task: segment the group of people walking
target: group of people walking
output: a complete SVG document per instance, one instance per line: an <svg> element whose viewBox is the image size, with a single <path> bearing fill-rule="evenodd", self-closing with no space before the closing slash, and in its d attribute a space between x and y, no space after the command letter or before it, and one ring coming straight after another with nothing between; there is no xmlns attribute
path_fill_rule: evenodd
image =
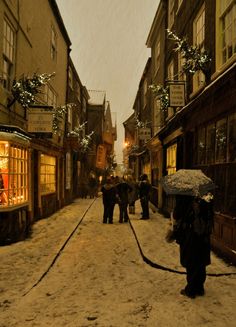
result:
<svg viewBox="0 0 236 327"><path fill-rule="evenodd" d="M108 176L105 183L102 187L101 190L103 197L104 212L103 215L103 223L113 223L113 216L115 205L118 204L119 208L119 223L128 222L129 214L135 214L135 203L139 198L141 203L142 211L142 215L141 219L149 219L149 200L151 189L151 185L148 180L148 176L144 173L140 178L140 182L136 182L133 176L128 176L126 179L112 176Z"/></svg>
<svg viewBox="0 0 236 327"><path fill-rule="evenodd" d="M176 204L173 213L173 228L167 239L168 242L176 241L180 248L180 262L182 266L186 268L186 286L181 290L181 294L190 298L194 298L205 294L204 284L206 279L206 266L210 264L210 237L213 226L213 208L212 195L209 193L202 197L192 196L176 195L175 199ZM103 218L103 223L113 223L113 216L115 204L119 204L119 223L128 222L129 218L129 214L135 214L135 203L139 198L142 209L142 217L139 219L149 219L149 201L151 189L151 185L146 174L142 174L138 183L131 175L126 179L112 176L108 176L105 183L101 189L103 196L104 211Z"/></svg>

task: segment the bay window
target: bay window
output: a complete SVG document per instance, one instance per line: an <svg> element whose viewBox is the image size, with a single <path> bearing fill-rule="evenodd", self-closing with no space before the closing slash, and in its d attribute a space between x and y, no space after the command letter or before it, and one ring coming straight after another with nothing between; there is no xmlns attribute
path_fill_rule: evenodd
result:
<svg viewBox="0 0 236 327"><path fill-rule="evenodd" d="M28 149L10 142L4 141L0 141L0 209L6 207L24 204L27 203L28 199L29 188L28 183Z"/></svg>

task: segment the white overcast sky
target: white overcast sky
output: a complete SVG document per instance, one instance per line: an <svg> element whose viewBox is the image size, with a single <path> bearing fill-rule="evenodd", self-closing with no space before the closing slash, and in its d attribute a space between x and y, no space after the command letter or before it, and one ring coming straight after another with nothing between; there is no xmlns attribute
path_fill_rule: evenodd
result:
<svg viewBox="0 0 236 327"><path fill-rule="evenodd" d="M117 123L117 128L118 138L115 144L116 159L118 163L122 163L123 158L122 153L124 137L124 132L123 123L133 112L133 106L139 83L151 50L147 48L146 41L160 0L57 0L59 9L72 44L71 56L82 83L89 89L102 90L106 91L106 98L110 103L113 121Z"/></svg>

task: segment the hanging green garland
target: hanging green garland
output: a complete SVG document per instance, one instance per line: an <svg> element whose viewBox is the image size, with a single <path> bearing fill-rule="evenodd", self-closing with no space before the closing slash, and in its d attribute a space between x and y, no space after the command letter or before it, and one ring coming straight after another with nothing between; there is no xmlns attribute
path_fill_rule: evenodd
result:
<svg viewBox="0 0 236 327"><path fill-rule="evenodd" d="M166 111L169 105L169 88L167 87L165 88L161 85L160 85L153 84L149 86L149 90L150 88L154 95L154 96L160 99L160 102L161 110Z"/></svg>
<svg viewBox="0 0 236 327"><path fill-rule="evenodd" d="M83 130L84 132L85 125L88 123L86 122L85 122L74 128L74 130L70 131L67 135L68 137L71 136L77 137L81 152L85 152L88 150L92 140L92 136L94 133L94 131L93 130L90 134L83 136L82 135Z"/></svg>
<svg viewBox="0 0 236 327"><path fill-rule="evenodd" d="M206 75L209 71L210 67L211 59L207 51L206 50L202 50L199 46L190 46L187 42L186 38L182 39L181 39L174 33L168 29L167 30L168 38L176 43L177 47L176 46L175 51L180 51L185 61L183 65L183 72L193 74L200 70L201 71Z"/></svg>
<svg viewBox="0 0 236 327"><path fill-rule="evenodd" d="M41 86L47 84L50 79L55 75L55 73L49 74L43 73L45 74L36 74L36 73L30 78L31 77L26 77L24 76L18 80L14 80L11 88L11 92L13 97L12 101L8 104L8 108L9 107L16 101L20 103L24 108L28 108L31 105L36 103L37 99L36 100L37 94L41 93L41 89L40 91Z"/></svg>

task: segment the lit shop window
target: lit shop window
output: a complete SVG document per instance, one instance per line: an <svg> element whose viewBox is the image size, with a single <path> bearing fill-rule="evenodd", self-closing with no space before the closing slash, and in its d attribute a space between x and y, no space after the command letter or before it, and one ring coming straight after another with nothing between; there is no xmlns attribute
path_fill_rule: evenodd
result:
<svg viewBox="0 0 236 327"><path fill-rule="evenodd" d="M176 158L177 148L177 144L173 144L167 148L167 169L168 175L169 175L176 172Z"/></svg>
<svg viewBox="0 0 236 327"><path fill-rule="evenodd" d="M42 195L46 194L53 193L56 191L56 158L54 157L43 154L41 154L40 169L40 190Z"/></svg>
<svg viewBox="0 0 236 327"><path fill-rule="evenodd" d="M4 141L0 141L0 209L4 206L12 206L22 204L28 201L28 150L24 148L14 145Z"/></svg>

